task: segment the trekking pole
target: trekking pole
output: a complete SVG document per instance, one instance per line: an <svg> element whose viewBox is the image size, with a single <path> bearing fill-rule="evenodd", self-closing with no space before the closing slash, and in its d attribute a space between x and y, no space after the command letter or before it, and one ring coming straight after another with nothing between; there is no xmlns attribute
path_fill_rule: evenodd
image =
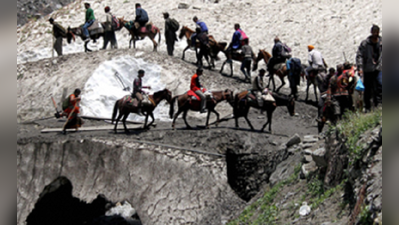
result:
<svg viewBox="0 0 399 225"><path fill-rule="evenodd" d="M345 62L347 62L347 60L345 52L343 52L343 54Z"/></svg>
<svg viewBox="0 0 399 225"><path fill-rule="evenodd" d="M56 103L53 97L51 97L52 101L56 111L55 116L57 119L61 117L60 115L60 111L59 111Z"/></svg>
<svg viewBox="0 0 399 225"><path fill-rule="evenodd" d="M120 83L121 83L123 87L123 91L130 91L130 87L126 87L119 73L116 71L115 74L115 76Z"/></svg>

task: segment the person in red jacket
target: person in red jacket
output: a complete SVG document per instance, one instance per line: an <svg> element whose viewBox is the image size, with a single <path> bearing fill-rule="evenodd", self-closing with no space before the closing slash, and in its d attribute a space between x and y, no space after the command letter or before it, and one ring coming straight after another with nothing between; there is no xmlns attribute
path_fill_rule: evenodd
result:
<svg viewBox="0 0 399 225"><path fill-rule="evenodd" d="M207 112L206 105L206 96L203 94L202 89L203 87L200 82L199 77L203 74L203 70L202 68L198 68L195 75L194 73L193 77L192 75L190 89L192 91L200 97L201 103L201 108L200 113L205 113Z"/></svg>

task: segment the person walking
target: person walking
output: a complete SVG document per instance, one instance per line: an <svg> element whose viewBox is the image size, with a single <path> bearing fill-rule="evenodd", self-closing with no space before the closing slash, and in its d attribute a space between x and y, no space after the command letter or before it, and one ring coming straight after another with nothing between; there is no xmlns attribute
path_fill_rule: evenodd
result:
<svg viewBox="0 0 399 225"><path fill-rule="evenodd" d="M371 29L371 35L366 39L362 41L358 49L356 56L356 60L358 72L360 77L363 78L365 90L364 91L364 99L365 111L368 112L371 110L371 98L373 98L374 106L376 106L380 103L382 103L382 88L378 81L379 74L382 70L382 38L380 35L380 29L377 25L373 25Z"/></svg>
<svg viewBox="0 0 399 225"><path fill-rule="evenodd" d="M109 42L111 42L111 49L117 49L118 47L114 29L112 25L113 17L112 13L110 11L110 7L108 6L107 5L104 9L106 15L106 19L104 23L103 21L104 31L104 44L102 49L104 50L106 49Z"/></svg>
<svg viewBox="0 0 399 225"><path fill-rule="evenodd" d="M243 42L242 51L244 58L241 65L241 70L245 76L246 77L245 80L250 83L251 81L251 64L252 60L255 60L255 55L252 49L248 44L249 44L249 40L247 39L246 38Z"/></svg>
<svg viewBox="0 0 399 225"><path fill-rule="evenodd" d="M53 27L53 35L56 40L55 41L53 47L55 51L56 51L58 56L60 56L63 54L62 47L63 38L66 38L67 34L67 32L65 28L59 24L60 23L55 22L53 18L51 18L50 17L49 22Z"/></svg>
<svg viewBox="0 0 399 225"><path fill-rule="evenodd" d="M164 12L163 14L165 21L165 36L167 48L167 51L169 56L173 56L175 42L177 41L177 37L176 32L171 28L173 27L172 22L172 18L170 18L170 16L168 12Z"/></svg>
<svg viewBox="0 0 399 225"><path fill-rule="evenodd" d="M86 9L85 19L85 23L82 28L83 30L83 34L85 41L89 41L90 39L89 30L88 32L88 27L89 27L94 23L95 19L94 12L92 8L90 7L90 3L85 2L84 5Z"/></svg>

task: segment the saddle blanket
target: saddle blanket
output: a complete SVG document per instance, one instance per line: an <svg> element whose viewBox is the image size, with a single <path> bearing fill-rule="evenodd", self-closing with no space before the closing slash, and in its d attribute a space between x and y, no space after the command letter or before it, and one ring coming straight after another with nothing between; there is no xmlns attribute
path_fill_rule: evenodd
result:
<svg viewBox="0 0 399 225"><path fill-rule="evenodd" d="M276 71L279 70L284 69L282 68L286 65L285 61L284 63L276 64L274 67L274 68Z"/></svg>
<svg viewBox="0 0 399 225"><path fill-rule="evenodd" d="M194 92L191 90L190 89L187 93L190 98L191 96L191 100L194 100L199 101L200 99L198 95ZM213 98L212 93L210 92L205 89L202 90L207 99L208 100L212 98Z"/></svg>

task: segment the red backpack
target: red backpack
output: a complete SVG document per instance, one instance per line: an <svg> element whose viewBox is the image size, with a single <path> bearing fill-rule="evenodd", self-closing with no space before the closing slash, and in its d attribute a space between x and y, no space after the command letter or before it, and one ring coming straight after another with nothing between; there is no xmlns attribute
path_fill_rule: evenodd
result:
<svg viewBox="0 0 399 225"><path fill-rule="evenodd" d="M113 15L112 16L112 29L115 30L119 30L120 28L120 24L118 19Z"/></svg>

